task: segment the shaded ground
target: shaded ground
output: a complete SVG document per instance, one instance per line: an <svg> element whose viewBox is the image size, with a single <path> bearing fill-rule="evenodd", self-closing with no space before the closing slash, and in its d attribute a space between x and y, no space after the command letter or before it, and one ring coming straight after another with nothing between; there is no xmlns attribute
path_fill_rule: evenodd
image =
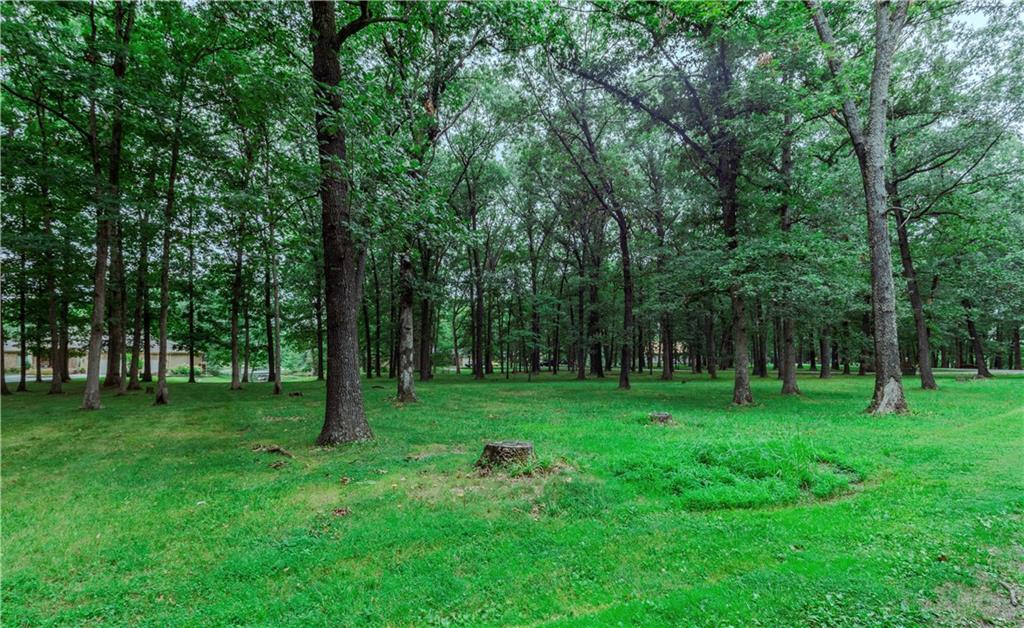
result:
<svg viewBox="0 0 1024 628"><path fill-rule="evenodd" d="M106 396L104 411L78 412L80 382L69 385L72 393L55 399L39 392L3 398L3 624L193 624L705 624L709 625L1020 624L1020 607L1009 606L1008 584L1023 598L1024 487L1024 378L958 382L944 375L938 392L924 393L907 380L912 414L878 419L863 414L873 384L869 378L801 379L802 398L781 398L775 379L754 381L755 408L731 409L729 374L714 382L682 373L685 384L640 378L628 393L615 390L615 377L578 383L568 378L477 382L447 375L417 388L422 402L404 407L391 402L393 381L366 383L367 412L378 439L329 451L311 447L322 420L322 383L286 383L304 397L272 397L266 383L232 394L222 383L173 384L170 407L154 409L144 395ZM534 464L484 476L472 466L486 439L532 439L540 456ZM676 425L649 425L651 411L672 412ZM295 457L253 449L276 444Z"/></svg>

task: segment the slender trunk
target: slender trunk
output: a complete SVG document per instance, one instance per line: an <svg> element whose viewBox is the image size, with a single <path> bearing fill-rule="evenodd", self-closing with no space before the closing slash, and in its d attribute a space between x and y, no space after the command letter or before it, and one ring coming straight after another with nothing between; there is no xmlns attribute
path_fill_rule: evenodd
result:
<svg viewBox="0 0 1024 628"><path fill-rule="evenodd" d="M242 302L243 338L244 336L242 375L241 373L241 384L249 383L250 369L250 356L251 350L249 296L250 292L247 286L243 291Z"/></svg>
<svg viewBox="0 0 1024 628"><path fill-rule="evenodd" d="M420 308L419 363L419 373L421 381L432 379L433 375L432 363L433 333L433 303L429 296L429 289L421 290ZM432 252L428 246L420 246L421 277L424 286L429 287L431 256ZM370 338L367 334L368 351L366 356L370 356L369 348Z"/></svg>
<svg viewBox="0 0 1024 628"><path fill-rule="evenodd" d="M108 321L108 334L107 367L104 382L104 387L115 387L120 385L120 360L122 351L121 340L124 321L124 309L123 305L124 289L123 228L120 207L115 205L112 210L112 216L110 250L110 262L108 282L108 300L109 304Z"/></svg>
<svg viewBox="0 0 1024 628"><path fill-rule="evenodd" d="M867 366L871 360L871 354L869 350L871 343L863 343L859 361L858 376L864 376L867 372ZM861 318L861 330L866 339L870 341L873 335L871 323L871 318L869 312L864 312Z"/></svg>
<svg viewBox="0 0 1024 628"><path fill-rule="evenodd" d="M168 185L164 215L161 261L159 328L159 349L157 387L154 405L166 405L169 400L166 378L167 374L167 364L170 252L174 216L181 134L180 130L184 97L184 87L182 84L178 102L178 109L175 121L175 130L172 146Z"/></svg>
<svg viewBox="0 0 1024 628"><path fill-rule="evenodd" d="M590 341L590 358L591 362L590 373L601 379L605 376L602 352L602 345L599 334L600 314L598 310L599 302L599 292L596 275L597 264L596 259L590 268L591 274L589 278L589 305L587 335Z"/></svg>
<svg viewBox="0 0 1024 628"><path fill-rule="evenodd" d="M708 309L704 316L704 356L708 374L711 379L717 379L718 361L718 349L716 345L714 326L714 310L708 302ZM700 373L700 365L698 363L696 372Z"/></svg>
<svg viewBox="0 0 1024 628"><path fill-rule="evenodd" d="M47 305L47 319L50 339L49 358L52 373L49 394L61 394L63 382L59 371L60 355L60 334L58 324L58 298L56 284L56 270L54 266L54 253L57 243L54 238L52 225L53 221L54 206L50 196L49 147L45 113L43 106L37 106L36 110L40 136L42 171L40 185L43 201L43 230L47 248L44 254L46 281ZM5 376L0 368L0 377Z"/></svg>
<svg viewBox="0 0 1024 628"><path fill-rule="evenodd" d="M536 374L540 373L541 351L541 332L538 289L538 276L536 252L532 244L532 228L530 228L530 257L529 261L530 271L530 326L531 336L530 369L531 373Z"/></svg>
<svg viewBox="0 0 1024 628"><path fill-rule="evenodd" d="M372 359L372 341L369 317L369 309L365 297L362 302L362 315L364 331L365 347L365 357L364 368L367 379L373 378Z"/></svg>
<svg viewBox="0 0 1024 628"><path fill-rule="evenodd" d="M784 312L781 321L782 340L781 355L781 362L779 366L779 377L783 381L781 395L799 395L800 391L797 382L797 373L796 364L798 359L795 346L795 322L790 313ZM792 112L786 111L783 117L784 127L781 148L781 169L783 184L784 197L779 209L781 230L787 238L793 222L790 212L789 197L791 188L793 167L792 146ZM788 255L782 255L782 263L788 267L791 261ZM787 294L782 298L788 298Z"/></svg>
<svg viewBox="0 0 1024 628"><path fill-rule="evenodd" d="M397 400L401 402L417 402L414 387L414 357L413 284L413 266L410 254L406 251L400 254L400 275L399 320L400 330L399 367ZM474 371L479 366L474 363Z"/></svg>
<svg viewBox="0 0 1024 628"><path fill-rule="evenodd" d="M6 380L6 376L5 353L4 349L5 345L5 337L3 333L2 314L0 314L0 395L6 396L12 394ZM2 298L0 298L0 304L2 304Z"/></svg>
<svg viewBox="0 0 1024 628"><path fill-rule="evenodd" d="M133 319L133 330L131 360L128 389L138 391L141 387L139 376L139 360L142 349L141 344L143 340L142 326L145 318L145 305L148 289L149 226L147 213L143 213L141 222L139 263L137 271ZM151 171L150 183L152 186L156 173L155 168Z"/></svg>
<svg viewBox="0 0 1024 628"><path fill-rule="evenodd" d="M786 395L791 394L800 394L799 387L797 381L797 370L796 368L797 360L795 340L795 323L793 319L787 316L782 319L782 329L783 337L782 348L781 373L783 381L782 394Z"/></svg>
<svg viewBox="0 0 1024 628"><path fill-rule="evenodd" d="M316 362L315 369L317 380L324 380L324 366L323 343L324 338L323 321L322 280L321 276L322 268L319 261L319 244L313 246L313 273L314 277L313 294L313 305L315 322ZM378 322L378 336L379 334L379 320Z"/></svg>
<svg viewBox="0 0 1024 628"><path fill-rule="evenodd" d="M587 335L587 329L584 325L584 320L586 315L585 308L585 297L586 271L581 257L579 263L578 285L577 290L577 309L578 307L576 351L577 350L576 364L577 370L577 380L586 380L586 364L588 340Z"/></svg>
<svg viewBox="0 0 1024 628"><path fill-rule="evenodd" d="M268 370L268 382L276 381L277 375L275 366L276 362L274 346L273 312L271 298L271 289L270 270L265 268L264 277L264 317L266 336L266 343Z"/></svg>
<svg viewBox="0 0 1024 628"><path fill-rule="evenodd" d="M494 370L493 363L493 293L488 299L487 305L486 324L484 338L484 374L487 375L493 374Z"/></svg>
<svg viewBox="0 0 1024 628"><path fill-rule="evenodd" d="M820 369L819 378L826 379L831 377L832 363L832 350L831 331L827 328L822 328L820 335Z"/></svg>
<svg viewBox="0 0 1024 628"><path fill-rule="evenodd" d="M922 388L928 390L937 389L937 385L932 369L929 332L924 311L924 304L920 291L912 258L906 222L907 218L900 205L900 200L896 183L891 183L890 190L897 230L899 251L915 325L917 356Z"/></svg>
<svg viewBox="0 0 1024 628"><path fill-rule="evenodd" d="M67 298L62 298L61 307L61 341L60 362L61 368L60 377L65 384L71 380L70 366L69 327L69 304Z"/></svg>
<svg viewBox="0 0 1024 628"><path fill-rule="evenodd" d="M188 283L188 339L189 361L189 383L196 383L195 372L195 293L194 271L196 263L195 260L195 243L193 235L193 215L191 205L188 212L189 220L189 228L188 232L189 240L189 260Z"/></svg>
<svg viewBox="0 0 1024 628"><path fill-rule="evenodd" d="M152 377L151 333L152 320L151 322L151 312L149 299L148 276L146 277L147 286L143 296L142 334L143 368L141 379L142 382L152 382Z"/></svg>
<svg viewBox="0 0 1024 628"><path fill-rule="evenodd" d="M270 260L273 297L273 330L274 370L275 374L273 394L280 395L282 391L281 350L280 341L281 323L277 255L276 251L275 228L275 220L271 219L269 228L270 240L269 244L270 250Z"/></svg>
<svg viewBox="0 0 1024 628"><path fill-rule="evenodd" d="M1012 343L1013 369L1018 370L1022 370L1022 363L1021 340L1019 322L1014 322L1014 328L1012 334Z"/></svg>
<svg viewBox="0 0 1024 628"><path fill-rule="evenodd" d="M672 349L673 345L671 317L670 313L664 312L661 317L660 326L661 352L661 379L668 381L673 380L673 364Z"/></svg>
<svg viewBox="0 0 1024 628"><path fill-rule="evenodd" d="M129 382L127 388L131 390L140 390L139 373L139 367L140 345L142 338L141 328L143 312L143 301L146 288L146 258L147 254L145 237L146 224L143 220L143 234L140 246L140 259L137 273L133 317L133 330L131 354L131 363L129 369Z"/></svg>
<svg viewBox="0 0 1024 628"><path fill-rule="evenodd" d="M374 293L374 315L375 319L374 338L374 370L377 377L381 377L381 365L382 345L381 341L382 321L381 311L382 309L380 285L378 272L376 262L371 253Z"/></svg>
<svg viewBox="0 0 1024 628"><path fill-rule="evenodd" d="M965 313L966 324L973 351L977 378L991 378L992 375L988 368L985 360L982 340L977 331L975 322L972 315L973 304L965 298L962 303Z"/></svg>
<svg viewBox="0 0 1024 628"><path fill-rule="evenodd" d="M458 312L457 308L453 304L452 317L452 327L453 349L453 359L456 375L461 374L461 361L459 352L458 337L458 327L457 322Z"/></svg>
<svg viewBox="0 0 1024 628"><path fill-rule="evenodd" d="M231 377L230 390L238 390L242 389L241 380L239 330L239 322L243 289L243 243L245 235L244 216L240 216L234 260L230 317L231 353Z"/></svg>
<svg viewBox="0 0 1024 628"><path fill-rule="evenodd" d="M619 389L630 389L629 370L632 361L632 347L634 330L633 309L634 289L632 277L631 259L628 239L629 235L628 222L620 209L613 214L618 227L620 251L623 279L623 329L621 351L621 362L619 370Z"/></svg>

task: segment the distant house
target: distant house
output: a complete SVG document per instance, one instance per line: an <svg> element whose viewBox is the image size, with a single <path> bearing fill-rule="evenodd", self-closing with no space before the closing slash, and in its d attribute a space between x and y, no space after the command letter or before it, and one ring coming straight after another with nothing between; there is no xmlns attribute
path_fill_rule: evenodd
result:
<svg viewBox="0 0 1024 628"><path fill-rule="evenodd" d="M69 368L73 374L86 372L87 364L87 348L83 346L71 346L70 351ZM4 365L7 370L18 370L20 366L20 345L13 341L6 341L3 348L4 354ZM167 367L169 372L178 367L189 365L189 355L187 350L176 348L172 345L168 348L167 357ZM44 370L50 370L49 355L48 351L41 355L32 355L31 348L28 348L27 365L29 369L34 369L37 359ZM150 346L151 357L150 364L151 370L155 375L158 371L159 353L159 346L155 342ZM199 372L205 372L206 367L205 356L202 352L195 352L196 368ZM100 358L100 375L105 375L108 357L105 346ZM141 360L145 357L140 354L140 370L142 370Z"/></svg>

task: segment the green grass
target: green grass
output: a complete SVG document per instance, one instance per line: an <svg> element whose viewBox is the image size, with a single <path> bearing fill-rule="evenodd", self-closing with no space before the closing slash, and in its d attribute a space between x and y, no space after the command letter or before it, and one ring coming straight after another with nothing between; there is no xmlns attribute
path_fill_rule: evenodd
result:
<svg viewBox="0 0 1024 628"><path fill-rule="evenodd" d="M147 395L105 396L101 412L77 411L81 383L63 397L46 397L44 384L2 400L3 625L71 624L222 625L452 624L903 625L1021 621L999 581L1024 589L1024 378L960 382L942 377L938 392L925 393L907 379L911 414L877 419L862 413L871 392L871 378L801 379L802 398L782 398L775 379L754 380L755 407L730 408L731 376L714 381L685 373L686 384L637 377L632 391L616 391L614 378L576 382L568 377L477 381L449 376L418 386L420 404L394 404L392 379L366 381L366 408L377 440L330 450L312 447L322 420L322 383L286 383L304 397L272 397L266 383L232 394L222 383L172 384L170 407L153 408ZM486 439L532 439L539 459L505 473L483 475L472 466ZM676 425L649 425L651 411L671 411ZM274 443L294 453L294 460L252 449Z"/></svg>

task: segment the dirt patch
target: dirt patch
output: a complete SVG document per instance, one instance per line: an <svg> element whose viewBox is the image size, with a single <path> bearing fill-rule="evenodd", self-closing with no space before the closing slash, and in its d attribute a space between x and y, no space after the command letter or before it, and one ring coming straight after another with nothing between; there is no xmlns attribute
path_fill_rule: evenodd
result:
<svg viewBox="0 0 1024 628"><path fill-rule="evenodd" d="M457 447L451 447L445 444L437 443L422 446L415 449L406 455L403 459L407 462L414 462L436 457L448 455L458 455L466 453L465 449Z"/></svg>
<svg viewBox="0 0 1024 628"><path fill-rule="evenodd" d="M273 423L282 422L300 422L306 419L306 417L298 416L275 416L267 415L263 417L264 421Z"/></svg>
<svg viewBox="0 0 1024 628"><path fill-rule="evenodd" d="M922 606L931 613L939 624L950 626L1024 626L1024 607L1020 603L1021 594L1014 584L1006 581L995 582L991 577L978 577L978 582L973 586L950 583L936 590L936 600L927 600ZM1015 597L1018 605L1012 604Z"/></svg>
<svg viewBox="0 0 1024 628"><path fill-rule="evenodd" d="M544 492L545 486L552 482L572 482L574 469L563 461L518 471L510 469L474 469L452 474L440 473L419 473L406 487L408 498L428 504L455 503L483 499L491 504L506 500L526 499L532 501L540 497Z"/></svg>

